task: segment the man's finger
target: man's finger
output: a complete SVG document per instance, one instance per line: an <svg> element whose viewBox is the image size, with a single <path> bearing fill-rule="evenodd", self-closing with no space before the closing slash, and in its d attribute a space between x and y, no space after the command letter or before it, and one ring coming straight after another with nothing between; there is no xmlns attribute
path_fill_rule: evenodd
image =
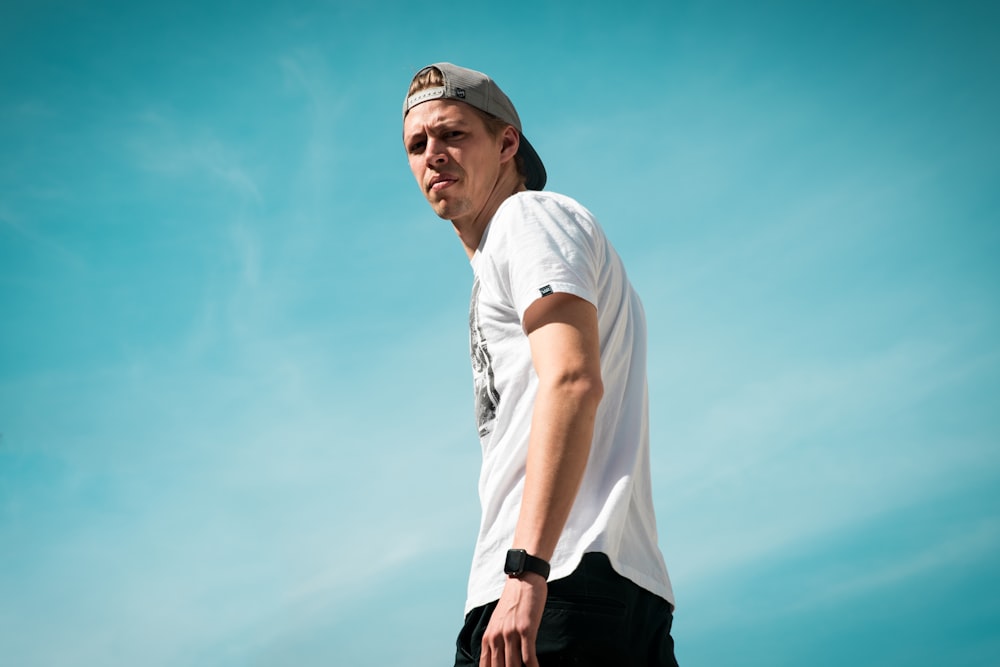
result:
<svg viewBox="0 0 1000 667"><path fill-rule="evenodd" d="M526 641L522 643L522 658L524 667L539 667L539 665L535 649L535 641Z"/></svg>
<svg viewBox="0 0 1000 667"><path fill-rule="evenodd" d="M492 653L490 645L487 642L485 636L481 644L481 654L479 663L479 667L492 667Z"/></svg>
<svg viewBox="0 0 1000 667"><path fill-rule="evenodd" d="M505 638L504 649L504 664L500 667L522 667L521 656L521 645L520 636L516 634L512 634Z"/></svg>
<svg viewBox="0 0 1000 667"><path fill-rule="evenodd" d="M521 657L524 667L539 667L536 651L536 643L538 631L538 624L536 624L522 636L521 651Z"/></svg>

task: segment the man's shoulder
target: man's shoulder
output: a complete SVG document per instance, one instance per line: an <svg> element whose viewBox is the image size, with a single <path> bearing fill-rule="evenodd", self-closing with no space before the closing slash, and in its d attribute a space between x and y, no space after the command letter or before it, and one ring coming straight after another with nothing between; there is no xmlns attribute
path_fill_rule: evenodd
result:
<svg viewBox="0 0 1000 667"><path fill-rule="evenodd" d="M605 243L604 232L591 212L571 197L550 191L523 191L510 196L498 209L488 228L481 247L482 254L503 257L512 254L527 256L533 252L548 249L565 249L574 246L582 247L586 246L595 247Z"/></svg>
<svg viewBox="0 0 1000 667"><path fill-rule="evenodd" d="M552 191L542 191L526 190L514 194L504 201L497 213L501 213L505 208L548 208L557 207L572 210L586 211L585 207L572 197Z"/></svg>
<svg viewBox="0 0 1000 667"><path fill-rule="evenodd" d="M591 227L596 225L596 220L591 212L574 198L551 191L523 191L513 195L503 202L494 216L494 222L499 222L498 227L510 229L524 225L533 226L540 225L544 227L550 224Z"/></svg>

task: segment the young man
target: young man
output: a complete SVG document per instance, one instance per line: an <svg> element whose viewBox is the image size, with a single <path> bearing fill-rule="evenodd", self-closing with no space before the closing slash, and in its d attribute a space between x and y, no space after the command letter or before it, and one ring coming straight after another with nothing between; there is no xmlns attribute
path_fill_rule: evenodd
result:
<svg viewBox="0 0 1000 667"><path fill-rule="evenodd" d="M456 665L511 667L564 664L612 667L676 665L671 634L673 595L658 544L649 473L645 319L642 307L613 248L591 214L571 198L543 191L547 174L535 150L522 135L520 119L509 99L486 74L440 62L416 73L404 104L403 141L415 179L437 215L451 222L471 262L474 278L469 316L476 414L483 455L479 488L483 515L469 582L465 624L457 641Z"/></svg>

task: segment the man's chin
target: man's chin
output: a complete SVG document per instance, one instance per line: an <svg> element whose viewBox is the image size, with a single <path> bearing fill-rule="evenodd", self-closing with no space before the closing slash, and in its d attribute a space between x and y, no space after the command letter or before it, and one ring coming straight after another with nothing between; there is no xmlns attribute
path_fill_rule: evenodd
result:
<svg viewBox="0 0 1000 667"><path fill-rule="evenodd" d="M457 217L461 216L469 207L465 201L457 201L439 200L430 202L433 210L440 219L453 220Z"/></svg>

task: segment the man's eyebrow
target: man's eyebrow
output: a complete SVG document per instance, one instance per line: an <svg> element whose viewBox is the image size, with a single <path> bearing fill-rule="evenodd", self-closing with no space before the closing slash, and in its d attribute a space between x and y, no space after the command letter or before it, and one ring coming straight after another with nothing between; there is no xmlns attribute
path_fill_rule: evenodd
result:
<svg viewBox="0 0 1000 667"><path fill-rule="evenodd" d="M459 128L466 129L469 125L469 121L463 118L438 118L430 120L427 124L432 131L447 128ZM422 128L411 133L404 133L404 140L409 140L413 138L425 136L425 130Z"/></svg>
<svg viewBox="0 0 1000 667"><path fill-rule="evenodd" d="M468 119L461 117L438 116L430 120L429 125L433 127L446 126L464 126L468 124Z"/></svg>

